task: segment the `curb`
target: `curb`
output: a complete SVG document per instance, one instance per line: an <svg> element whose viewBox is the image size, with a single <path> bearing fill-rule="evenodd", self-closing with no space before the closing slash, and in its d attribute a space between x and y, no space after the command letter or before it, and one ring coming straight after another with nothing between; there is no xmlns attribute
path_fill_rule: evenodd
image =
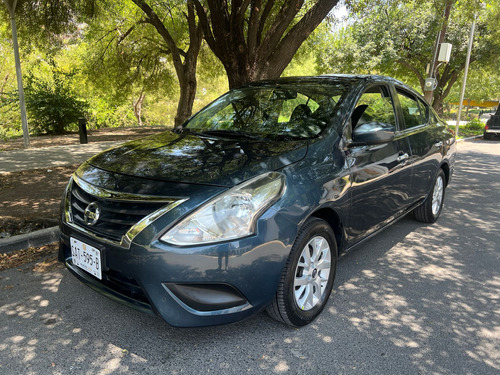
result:
<svg viewBox="0 0 500 375"><path fill-rule="evenodd" d="M482 135L476 135L478 136L474 136L466 138L458 139L457 142L462 142L474 139L481 138L484 136Z"/></svg>
<svg viewBox="0 0 500 375"><path fill-rule="evenodd" d="M44 246L50 244L59 240L60 231L58 226L53 226L55 227L48 228L25 234L13 236L8 238L0 239L0 253L9 253L18 250L25 249L31 247L37 247Z"/></svg>

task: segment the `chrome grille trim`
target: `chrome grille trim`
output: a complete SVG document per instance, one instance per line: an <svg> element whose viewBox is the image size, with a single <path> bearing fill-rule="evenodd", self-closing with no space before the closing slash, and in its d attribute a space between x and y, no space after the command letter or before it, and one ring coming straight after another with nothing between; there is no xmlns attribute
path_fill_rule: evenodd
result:
<svg viewBox="0 0 500 375"><path fill-rule="evenodd" d="M73 174L73 179L77 184L80 188L89 194L98 198L114 201L153 202L160 202L171 203L175 202L179 200L179 198L174 198L170 197L135 194L118 192L96 186L85 181L79 177L75 174Z"/></svg>
<svg viewBox="0 0 500 375"><path fill-rule="evenodd" d="M65 194L63 219L68 226L96 240L113 245L122 247L129 250L132 240L144 229L161 216L188 200L188 198L177 198L157 196L152 196L126 193L122 193L101 188L84 181L75 174L73 174ZM157 203L165 203L166 205L145 216L130 227L119 241L114 240L94 232L83 226L75 222L74 218L72 202L73 184L78 185L84 192L97 198L115 202L125 202L138 203L142 202ZM81 207L78 207L79 211L81 211ZM83 198L81 201L86 202Z"/></svg>

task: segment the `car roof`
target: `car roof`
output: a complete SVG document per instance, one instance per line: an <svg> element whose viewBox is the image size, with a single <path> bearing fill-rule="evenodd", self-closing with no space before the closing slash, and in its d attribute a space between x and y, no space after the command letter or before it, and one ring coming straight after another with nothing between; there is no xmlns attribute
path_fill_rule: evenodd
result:
<svg viewBox="0 0 500 375"><path fill-rule="evenodd" d="M410 86L392 77L380 75L360 74L323 74L325 75L311 76L298 76L284 77L272 80L263 80L249 83L241 87L252 87L264 85L272 85L300 83L326 83L328 84L343 83L352 85L358 83L363 83L367 84L372 83L391 83L407 90L417 95L420 99L425 100L422 95Z"/></svg>
<svg viewBox="0 0 500 375"><path fill-rule="evenodd" d="M363 81L366 82L390 82L402 86L409 87L397 79L391 77L380 75L371 75L363 74L365 75L343 74L324 74L326 75L310 76L296 76L286 77L270 80L265 80L248 83L246 86L272 85L274 84L295 83L299 82L304 83L320 83L324 82L331 83L347 83L351 84Z"/></svg>

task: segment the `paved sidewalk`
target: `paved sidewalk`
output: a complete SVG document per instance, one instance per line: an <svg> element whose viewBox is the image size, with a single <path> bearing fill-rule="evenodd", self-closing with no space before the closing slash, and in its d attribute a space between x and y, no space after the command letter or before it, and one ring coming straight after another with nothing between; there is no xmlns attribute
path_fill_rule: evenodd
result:
<svg viewBox="0 0 500 375"><path fill-rule="evenodd" d="M5 172L15 172L41 168L45 168L82 163L90 157L104 150L116 145L125 141L107 141L98 143L57 146L38 148L33 148L25 150L5 151L0 153L0 173Z"/></svg>

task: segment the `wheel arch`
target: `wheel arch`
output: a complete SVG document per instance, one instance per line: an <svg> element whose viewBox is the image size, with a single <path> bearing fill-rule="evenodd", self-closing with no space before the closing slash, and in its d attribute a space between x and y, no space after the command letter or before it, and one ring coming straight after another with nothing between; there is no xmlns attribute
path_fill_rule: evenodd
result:
<svg viewBox="0 0 500 375"><path fill-rule="evenodd" d="M334 232L336 240L337 248L337 257L341 253L345 243L345 236L344 227L342 223L341 219L338 213L334 209L330 208L320 208L312 213L309 217L314 217L319 218L327 222Z"/></svg>
<svg viewBox="0 0 500 375"><path fill-rule="evenodd" d="M440 167L443 171L445 176L445 186L447 186L450 178L450 167L448 163L449 162L443 162Z"/></svg>

